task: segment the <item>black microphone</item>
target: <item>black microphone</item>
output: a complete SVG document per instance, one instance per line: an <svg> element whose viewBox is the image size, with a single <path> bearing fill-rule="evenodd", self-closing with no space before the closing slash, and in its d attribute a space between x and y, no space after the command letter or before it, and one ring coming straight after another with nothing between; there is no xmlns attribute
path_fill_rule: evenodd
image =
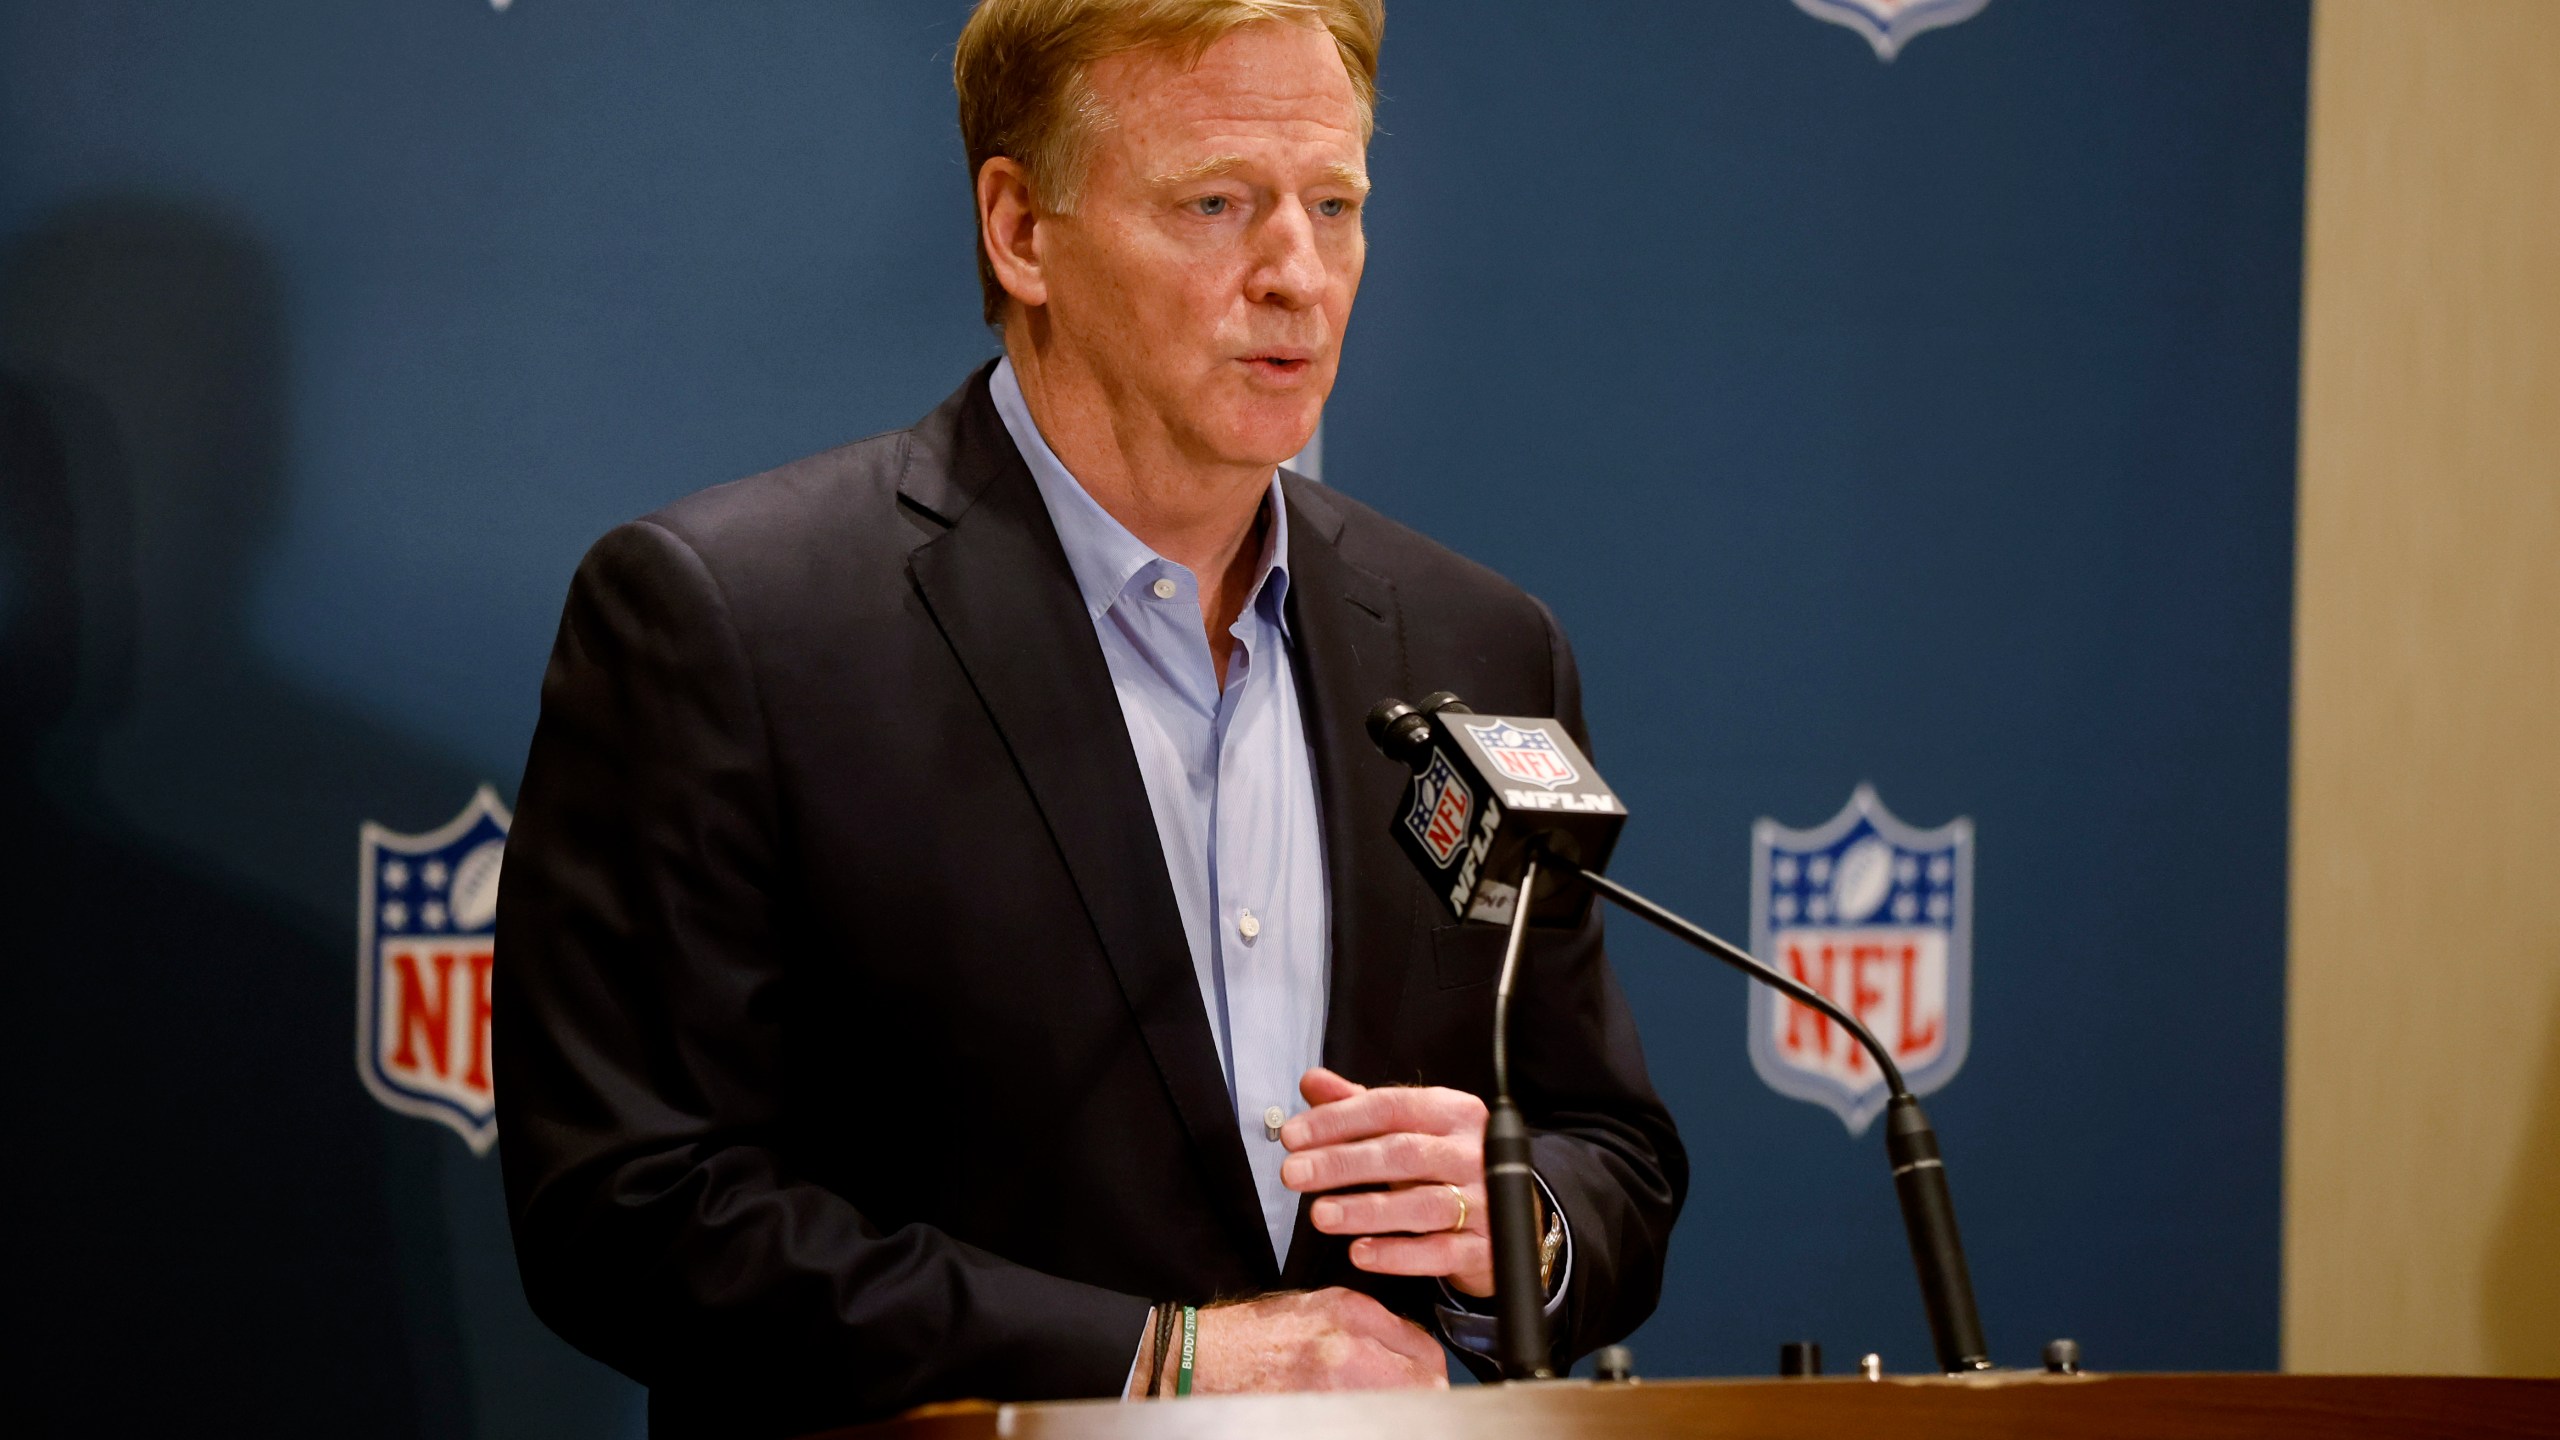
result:
<svg viewBox="0 0 2560 1440"><path fill-rule="evenodd" d="M1510 996L1528 924L1578 924L1592 891L1607 897L1684 941L1823 1014L1864 1046L1887 1084L1886 1150L1939 1366L1948 1374L1991 1368L1936 1134L1889 1052L1856 1017L1821 993L1601 874L1627 813L1556 719L1477 716L1452 694L1439 691L1418 708L1390 698L1368 716L1369 734L1382 751L1414 771L1392 825L1397 839L1456 918L1508 922L1510 932L1495 997L1494 1066L1497 1095L1488 1118L1485 1155L1497 1294L1497 1362L1511 1380L1552 1376L1531 1206L1528 1133L1509 1091L1507 1025Z"/></svg>
<svg viewBox="0 0 2560 1440"><path fill-rule="evenodd" d="M1578 924L1589 903L1588 893L1539 882L1540 857L1528 853L1532 837L1602 863L1614 845L1625 811L1558 722L1476 715L1452 693L1438 692L1416 707L1391 699L1368 715L1367 730L1382 751L1414 772L1392 827L1396 839L1453 917L1508 924L1509 935L1495 990L1493 1034L1494 1093L1482 1143L1495 1287L1495 1361L1506 1380L1552 1379L1555 1374L1545 1315L1530 1133L1509 1089L1507 1017L1528 924ZM1512 817L1536 814L1548 822L1533 829Z"/></svg>

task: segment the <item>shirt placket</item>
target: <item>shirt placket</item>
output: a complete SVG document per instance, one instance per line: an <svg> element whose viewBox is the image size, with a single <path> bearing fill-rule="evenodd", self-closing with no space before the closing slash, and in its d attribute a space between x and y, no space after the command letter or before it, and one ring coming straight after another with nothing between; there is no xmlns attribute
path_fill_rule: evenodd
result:
<svg viewBox="0 0 2560 1440"><path fill-rule="evenodd" d="M1146 648L1198 727L1184 763L1191 773L1208 781L1200 832L1207 844L1204 872L1207 880L1207 1004L1215 1045L1231 1097L1237 1092L1237 1059L1226 952L1221 937L1226 928L1221 897L1221 812L1225 786L1226 697L1220 694L1205 636L1199 624L1200 607L1195 579L1184 568L1159 558L1142 568L1135 581L1149 599Z"/></svg>
<svg viewBox="0 0 2560 1440"><path fill-rule="evenodd" d="M1285 1261L1289 1234L1294 1225L1296 1198L1280 1181L1279 1170L1286 1153L1276 1140L1279 1123L1295 1110L1294 1076L1274 1072L1284 1059L1274 1027L1285 1020L1286 1007L1273 989L1287 978L1276 973L1282 939L1273 930L1272 886L1277 858L1255 824L1270 817L1242 814L1226 802L1250 792L1241 776L1230 776L1228 765L1245 763L1229 743L1237 733L1250 731L1268 689L1256 649L1265 634L1251 610L1235 626L1236 640L1220 705L1216 884L1220 902L1219 946L1233 1022L1255 1042L1236 1046L1234 1102L1277 1258Z"/></svg>

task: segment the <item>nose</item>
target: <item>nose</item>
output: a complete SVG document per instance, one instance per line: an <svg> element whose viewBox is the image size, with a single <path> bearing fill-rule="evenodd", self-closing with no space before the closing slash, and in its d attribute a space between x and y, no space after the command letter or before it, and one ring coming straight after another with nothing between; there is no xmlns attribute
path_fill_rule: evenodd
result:
<svg viewBox="0 0 2560 1440"><path fill-rule="evenodd" d="M1327 266L1317 246L1314 225L1305 205L1293 198L1275 207L1258 227L1258 261L1249 280L1250 299L1298 310L1319 304L1328 278Z"/></svg>

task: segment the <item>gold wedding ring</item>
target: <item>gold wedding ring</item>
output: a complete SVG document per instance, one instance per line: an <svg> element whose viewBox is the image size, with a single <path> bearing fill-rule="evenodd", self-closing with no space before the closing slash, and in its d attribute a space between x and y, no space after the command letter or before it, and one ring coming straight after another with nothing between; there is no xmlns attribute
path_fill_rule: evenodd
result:
<svg viewBox="0 0 2560 1440"><path fill-rule="evenodd" d="M1469 1203L1464 1189L1456 1184L1444 1184L1458 1202L1458 1215L1456 1220L1449 1228L1449 1233L1459 1233L1465 1230L1469 1212Z"/></svg>

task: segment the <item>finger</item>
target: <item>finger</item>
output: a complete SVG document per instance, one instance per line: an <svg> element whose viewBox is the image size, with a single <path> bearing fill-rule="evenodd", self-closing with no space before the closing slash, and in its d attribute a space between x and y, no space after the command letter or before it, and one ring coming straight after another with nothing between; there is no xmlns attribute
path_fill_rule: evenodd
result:
<svg viewBox="0 0 2560 1440"><path fill-rule="evenodd" d="M1327 1234L1454 1233L1461 1224L1471 1231L1485 1231L1485 1197L1481 1187L1465 1186L1454 1192L1447 1183L1418 1185L1378 1192L1324 1196L1310 1206L1310 1220L1319 1231Z"/></svg>
<svg viewBox="0 0 2560 1440"><path fill-rule="evenodd" d="M1382 1087L1362 1090L1319 1103L1284 1124L1281 1139L1291 1151L1419 1127L1403 1122L1410 1105L1410 1087Z"/></svg>
<svg viewBox="0 0 2560 1440"><path fill-rule="evenodd" d="M1414 1132L1401 1132L1345 1144L1327 1145L1289 1155L1280 1172L1285 1186L1303 1193L1328 1191L1351 1185L1433 1183L1473 1184L1482 1180L1482 1151L1479 1137L1466 1139Z"/></svg>
<svg viewBox="0 0 2560 1440"><path fill-rule="evenodd" d="M1293 1118L1283 1127L1282 1142L1292 1150L1403 1131L1450 1135L1481 1135L1486 1113L1482 1099L1466 1092L1439 1087L1390 1086L1366 1089L1340 1099L1321 1103Z"/></svg>
<svg viewBox="0 0 2560 1440"><path fill-rule="evenodd" d="M1310 1106L1319 1106L1350 1098L1364 1092L1366 1088L1348 1080L1327 1068L1319 1066L1305 1072L1300 1081L1300 1093Z"/></svg>
<svg viewBox="0 0 2560 1440"><path fill-rule="evenodd" d="M1355 1266L1370 1273L1401 1276L1450 1277L1490 1270L1490 1245L1487 1237L1472 1232L1461 1234L1368 1236L1353 1241L1349 1254Z"/></svg>
<svg viewBox="0 0 2560 1440"><path fill-rule="evenodd" d="M1487 1113L1482 1101L1470 1093L1439 1087L1373 1087L1352 1096L1311 1109L1296 1118L1299 1141L1292 1149L1408 1130L1436 1134L1481 1134Z"/></svg>

